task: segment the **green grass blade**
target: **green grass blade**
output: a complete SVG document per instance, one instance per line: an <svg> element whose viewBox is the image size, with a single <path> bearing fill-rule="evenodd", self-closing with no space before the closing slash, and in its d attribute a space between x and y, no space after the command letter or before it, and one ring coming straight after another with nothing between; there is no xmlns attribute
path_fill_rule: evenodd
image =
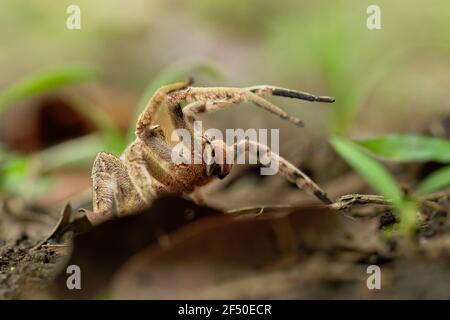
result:
<svg viewBox="0 0 450 320"><path fill-rule="evenodd" d="M106 150L97 150L100 151L107 151L119 156L126 146L124 134L122 134L119 128L111 117L102 109L97 105L84 98L77 96L71 96L69 99L71 108L94 124L99 129L105 144Z"/></svg>
<svg viewBox="0 0 450 320"><path fill-rule="evenodd" d="M2 190L6 190L12 193L19 193L21 187L25 182L29 165L28 157L16 154L10 153L8 154L4 154L0 160L0 186Z"/></svg>
<svg viewBox="0 0 450 320"><path fill-rule="evenodd" d="M370 151L374 155L384 159L403 162L430 161L434 161L446 163L450 163L450 141L444 139L433 137L428 137L412 134L391 134L379 137L378 137L355 141L359 145Z"/></svg>
<svg viewBox="0 0 450 320"><path fill-rule="evenodd" d="M109 151L105 145L105 140L101 133L97 133L64 142L29 156L14 153L0 152L0 191L5 190L11 193L16 194L23 193L23 188L29 188L28 192L30 196L44 193L51 180L51 173L62 169L66 169L92 166L94 159L98 152L103 150Z"/></svg>
<svg viewBox="0 0 450 320"><path fill-rule="evenodd" d="M59 144L44 150L32 156L39 162L39 170L41 174L50 172L65 168L67 168L91 166L97 153L101 151L106 151L103 137L99 134L91 134L79 138L70 140L66 142Z"/></svg>
<svg viewBox="0 0 450 320"><path fill-rule="evenodd" d="M402 201L402 193L395 181L387 170L380 164L369 156L360 148L349 140L335 136L331 138L331 143L336 152L356 171L362 176L373 189L388 199L392 200L397 207L401 207Z"/></svg>
<svg viewBox="0 0 450 320"><path fill-rule="evenodd" d="M438 191L450 186L450 165L440 169L434 172L424 179L419 185L416 191L419 194L423 195Z"/></svg>
<svg viewBox="0 0 450 320"><path fill-rule="evenodd" d="M130 142L134 140L135 123L137 120L140 114L145 108L149 100L158 88L164 85L185 80L195 74L200 74L205 75L211 78L216 79L221 77L221 73L219 72L217 67L211 64L199 62L188 62L182 61L168 66L155 76L149 83L144 91L144 93L140 99L136 110L134 120L129 130L127 141Z"/></svg>
<svg viewBox="0 0 450 320"><path fill-rule="evenodd" d="M0 112L4 111L10 106L26 98L62 87L67 85L86 80L91 79L97 76L97 72L93 69L89 68L68 68L60 70L42 73L30 76L0 91Z"/></svg>
<svg viewBox="0 0 450 320"><path fill-rule="evenodd" d="M413 201L404 198L400 189L391 175L383 166L366 154L362 148L350 141L346 139L335 136L331 138L331 144L339 155L346 160L349 165L362 176L371 187L386 198L391 200L394 208L399 214L401 218L400 224L398 230L402 233L409 233L414 231L417 226L416 212L417 210L417 204Z"/></svg>

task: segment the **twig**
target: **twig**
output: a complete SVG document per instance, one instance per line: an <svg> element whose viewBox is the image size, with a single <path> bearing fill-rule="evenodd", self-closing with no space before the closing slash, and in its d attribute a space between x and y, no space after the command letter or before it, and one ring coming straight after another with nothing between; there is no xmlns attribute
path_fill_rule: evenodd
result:
<svg viewBox="0 0 450 320"><path fill-rule="evenodd" d="M336 210L341 211L345 211L349 210L352 206L357 205L365 205L369 204L391 206L392 202L386 199L382 196L376 195L354 194L351 194L342 196L336 201L329 206Z"/></svg>
<svg viewBox="0 0 450 320"><path fill-rule="evenodd" d="M342 196L330 205L316 205L319 207L329 208L333 210L340 211L349 211L353 206L358 205L369 205L367 204L376 205L391 206L392 204L390 200L386 200L384 197L377 195L350 194ZM248 215L258 216L268 212L283 212L288 211L305 209L307 207L304 205L269 205L265 206L260 206L244 207L225 211L226 214L231 214L235 216L243 216L241 215L250 216Z"/></svg>
<svg viewBox="0 0 450 320"><path fill-rule="evenodd" d="M92 226L85 216L78 218L72 219L72 210L70 204L66 204L62 211L59 219L57 223L49 235L32 248L34 249L38 249L52 239L53 240L59 241L60 239L66 232L71 231L75 233L75 234L82 233L90 229Z"/></svg>

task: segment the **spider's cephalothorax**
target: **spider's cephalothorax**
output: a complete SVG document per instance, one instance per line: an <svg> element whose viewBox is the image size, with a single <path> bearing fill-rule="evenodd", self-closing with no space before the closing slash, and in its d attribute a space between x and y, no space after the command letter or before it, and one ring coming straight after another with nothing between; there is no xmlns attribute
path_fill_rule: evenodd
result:
<svg viewBox="0 0 450 320"><path fill-rule="evenodd" d="M302 122L262 97L274 95L319 102L333 102L334 98L312 95L307 93L265 85L246 88L208 87L192 87L190 80L165 86L158 89L137 121L136 130L136 139L129 145L120 158L103 152L98 154L92 169L93 197L93 212L88 213L89 220L95 224L105 220L115 215L125 215L136 211L149 204L156 198L165 194L189 194L198 202L203 202L197 189L216 178L223 178L231 171L231 165L221 161L203 161L199 164L175 164L171 159L172 149L159 126L153 123L161 105L167 106L173 124L176 129L186 129L193 135L192 123L197 114L214 111L243 102L250 102L289 121L301 126ZM246 151L251 147L259 147L259 156L269 157L271 161L278 161L280 173L300 188L316 197L324 203L331 203L327 195L312 180L296 167L278 155L270 151L268 147L253 141L246 140L237 143ZM221 140L210 141L205 135L201 137L202 150L209 150L213 159L225 159L230 147L238 149L239 145L228 146ZM180 107L183 102L188 104L184 107Z"/></svg>

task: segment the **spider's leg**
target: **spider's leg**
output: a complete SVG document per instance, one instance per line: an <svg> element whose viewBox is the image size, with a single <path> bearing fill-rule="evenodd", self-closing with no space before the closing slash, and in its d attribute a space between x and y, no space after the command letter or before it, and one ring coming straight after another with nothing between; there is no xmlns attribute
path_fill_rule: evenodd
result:
<svg viewBox="0 0 450 320"><path fill-rule="evenodd" d="M146 107L140 116L137 122L136 127L136 135L139 137L146 134L146 132L153 123L158 113L160 107L167 99L168 94L175 91L182 89L188 86L191 82L191 80L187 80L189 81L180 82L164 86L158 89L149 101Z"/></svg>
<svg viewBox="0 0 450 320"><path fill-rule="evenodd" d="M168 190L167 186L175 186L177 181L176 170L176 166L172 159L172 148L167 141L162 130L159 125L148 127L145 135L139 138L126 149L122 157L127 165L133 183L145 202L149 203L160 194L166 192L176 192L176 190Z"/></svg>
<svg viewBox="0 0 450 320"><path fill-rule="evenodd" d="M161 142L160 135L161 131L151 126L154 121L160 107L166 100L169 93L187 86L190 82L181 82L162 87L156 91L137 121L136 130L137 140L124 152L124 162L113 156L105 153L99 153L95 161L92 172L93 192L93 210L92 214L88 215L88 219L95 224L105 220L114 216L116 210L118 214L126 213L137 209L148 201L152 196L151 192L148 188L144 188L144 176L149 173L154 174L163 173L164 169L159 164L159 159L166 159L168 147L162 148L163 143ZM155 155L152 156L147 155L144 168L142 159L133 152L140 143L144 143L150 148L140 148ZM168 154L170 160L170 149Z"/></svg>
<svg viewBox="0 0 450 320"><path fill-rule="evenodd" d="M94 225L113 217L116 212L119 216L131 212L140 206L142 202L129 177L126 167L119 159L112 155L103 152L98 154L94 162L92 173L93 199L93 212L88 214L88 218Z"/></svg>
<svg viewBox="0 0 450 320"><path fill-rule="evenodd" d="M185 190L192 190L188 180L179 173L184 172L189 172L191 166L184 164L177 164L173 158L173 153L177 151L167 142L163 132L159 125L149 127L146 131L146 135L139 137L127 148L122 157L127 166L132 181L138 192L148 205L152 200L163 194L172 193L184 193ZM187 173L188 179L190 175Z"/></svg>
<svg viewBox="0 0 450 320"><path fill-rule="evenodd" d="M175 165L172 160L172 148L166 140L163 132L159 125L152 125L160 108L163 104L168 107L168 111L175 128L183 128L188 129L192 138L192 129L190 125L184 118L181 108L180 103L184 98L184 90L192 81L191 79L184 82L180 82L162 87L156 92L150 100L146 108L139 117L136 127L136 134L137 138L133 144L125 151L124 158L127 163L136 170L129 170L136 173L136 178L133 174L133 181L137 186L138 189L145 189L145 184L150 180L143 177L151 175L156 184L161 183L164 185L173 185L172 182L176 180L175 173ZM146 199L153 196L149 190L141 192Z"/></svg>
<svg viewBox="0 0 450 320"><path fill-rule="evenodd" d="M196 101L188 104L182 109L185 116L187 120L191 123L197 118L197 115L204 113L209 113L217 111L233 105L234 103L230 101L222 101Z"/></svg>
<svg viewBox="0 0 450 320"><path fill-rule="evenodd" d="M144 146L142 142L136 142L129 147L123 156L132 182L136 190L140 197L146 205L150 205L154 199L158 198L160 195L168 192L167 187L162 182L170 182L174 180L173 176L171 175L170 164L169 165L170 158L166 159L164 153L163 155L159 155L151 149Z"/></svg>
<svg viewBox="0 0 450 320"><path fill-rule="evenodd" d="M299 126L303 126L303 122L298 118L291 115L286 112L272 103L251 92L248 91L244 93L245 101L253 102L252 103L277 115L283 119L287 120Z"/></svg>
<svg viewBox="0 0 450 320"><path fill-rule="evenodd" d="M188 130L191 134L192 136L193 132L193 129L191 124L186 117L182 107L181 107L180 103L177 102L172 104L168 104L168 110L171 121L175 129L184 129ZM198 105L200 105L200 102L198 102Z"/></svg>
<svg viewBox="0 0 450 320"><path fill-rule="evenodd" d="M334 97L322 96L318 96L305 92L288 89L274 86L264 85L260 85L256 86L252 86L244 89L263 97L268 96L280 96L292 98L314 102L324 102L331 103L335 101Z"/></svg>
<svg viewBox="0 0 450 320"><path fill-rule="evenodd" d="M303 124L301 120L289 114L277 106L254 93L249 90L240 88L212 87L201 88L195 87L188 87L185 92L185 100L189 103L194 103L198 101L204 101L207 103L203 106L200 104L196 105L189 110L192 113L211 112L222 109L233 104L237 104L243 102L250 102L261 108L262 108L272 113L297 125L302 126Z"/></svg>
<svg viewBox="0 0 450 320"><path fill-rule="evenodd" d="M236 157L239 156L238 152L241 151L249 152L251 147L255 151L257 151L258 159L264 164L278 162L279 173L285 177L289 181L297 185L301 189L314 196L322 202L329 205L332 202L327 195L315 182L299 169L282 157L271 151L269 147L258 142L247 140L242 140L242 141L235 143L233 147L237 152L235 153Z"/></svg>

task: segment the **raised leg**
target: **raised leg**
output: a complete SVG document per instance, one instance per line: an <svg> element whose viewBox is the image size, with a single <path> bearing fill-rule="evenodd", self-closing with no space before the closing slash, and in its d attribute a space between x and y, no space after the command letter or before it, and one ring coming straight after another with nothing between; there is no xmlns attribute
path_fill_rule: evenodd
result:
<svg viewBox="0 0 450 320"><path fill-rule="evenodd" d="M191 84L192 80L186 80L188 81L180 82L164 86L158 89L152 97L144 110L141 114L137 122L136 127L136 135L139 137L146 134L146 130L153 124L157 114L161 105L168 100L167 98L170 93L180 89L185 88Z"/></svg>
<svg viewBox="0 0 450 320"><path fill-rule="evenodd" d="M297 185L301 189L314 196L322 202L326 204L332 203L325 192L304 173L299 169L282 157L277 154L272 152L269 147L254 141L246 140L238 142L233 145L235 157L236 158L240 156L240 152L248 152L251 150L257 153L259 161L264 165L267 165L273 162L278 162L279 173L285 177L289 181Z"/></svg>
<svg viewBox="0 0 450 320"><path fill-rule="evenodd" d="M148 183L148 172L158 181L166 181L170 182L173 178L173 170L170 170L169 166L173 166L171 159L171 149L166 140L164 134L159 125L153 125L161 105L166 105L172 120L176 128L186 128L192 131L189 124L185 120L179 104L181 98L174 97L174 93L188 86L192 81L191 79L186 81L172 84L164 86L158 89L152 97L144 110L141 114L136 125L136 135L138 139L125 152L123 157L133 168L136 175L132 177L134 183L142 187L143 191L139 193L146 199L152 196L151 190L145 190L145 184ZM143 148L141 144L145 144L147 148Z"/></svg>
<svg viewBox="0 0 450 320"><path fill-rule="evenodd" d="M174 149L168 144L160 127L156 125L146 129L146 133L144 137L137 140L127 148L122 157L127 166L132 181L139 193L146 203L150 203L155 198L161 195L169 193L189 193L193 191L194 186L191 182L194 178L199 176L197 171L201 170L201 166L182 163L177 163L172 157Z"/></svg>
<svg viewBox="0 0 450 320"><path fill-rule="evenodd" d="M198 114L214 112L232 105L232 102L224 101L195 101L185 106L182 110L187 120L192 123L196 118Z"/></svg>
<svg viewBox="0 0 450 320"><path fill-rule="evenodd" d="M314 102L322 102L331 103L335 101L335 99L331 97L325 96L318 96L308 93L279 87L266 85L260 85L256 86L249 87L244 89L252 92L260 96L280 96L292 98Z"/></svg>
<svg viewBox="0 0 450 320"><path fill-rule="evenodd" d="M303 92L281 88L268 86L256 86L242 89L238 88L212 87L206 88L189 87L183 90L185 100L191 104L184 108L184 114L193 119L196 114L207 112L213 112L227 107L233 104L237 104L243 102L250 102L297 125L302 126L303 122L299 119L290 115L286 112L272 103L262 98L264 96L276 95L300 99L309 101L326 102L334 102L333 98L321 96L317 96Z"/></svg>
<svg viewBox="0 0 450 320"><path fill-rule="evenodd" d="M93 166L92 174L93 194L93 212L88 213L88 218L93 224L97 224L109 219L116 215L120 216L132 212L141 207L143 203L132 183L125 166L119 159L112 155L103 152L98 154Z"/></svg>
<svg viewBox="0 0 450 320"><path fill-rule="evenodd" d="M191 80L183 82L180 82L162 87L156 92L150 100L146 108L138 119L136 133L138 137L142 137L153 123L161 104L166 103L173 121L176 128L185 128L191 130L190 123L183 118L185 114L189 120L194 119L196 114L207 112L211 112L225 108L231 105L243 102L250 102L297 125L302 126L303 122L299 119L290 115L286 112L272 103L262 98L262 97L274 95L287 97L310 101L323 102L334 102L334 98L323 96L318 96L303 92L277 87L264 85L245 88L209 87L190 87ZM183 111L179 102L186 100L189 103Z"/></svg>
<svg viewBox="0 0 450 320"><path fill-rule="evenodd" d="M335 101L334 98L323 96L317 96L304 92L272 86L264 85L243 88L211 87L190 87L192 80L180 82L161 87L151 98L147 106L139 118L137 124L136 133L138 137L145 135L146 130L154 121L161 104L167 103L168 107L176 128L183 127L189 128L189 123L183 119L183 113L191 120L199 113L216 111L231 105L243 102L251 102L264 109L296 124L302 126L303 124L301 120L292 116L272 103L262 98L266 96L281 96L310 101L323 102L331 103ZM180 102L184 100L190 104L181 112Z"/></svg>
<svg viewBox="0 0 450 320"><path fill-rule="evenodd" d="M157 126L152 126L160 107L164 104L166 106L174 127L178 129L182 128L186 129L190 132L191 138L193 135L193 129L189 122L185 118L180 103L185 97L184 92L181 90L186 88L192 83L192 79L189 80L168 85L162 87L153 95L145 109L141 114L136 125L136 136L150 148L154 154L154 158L160 158L166 162L170 160L170 150L168 147L161 129Z"/></svg>

